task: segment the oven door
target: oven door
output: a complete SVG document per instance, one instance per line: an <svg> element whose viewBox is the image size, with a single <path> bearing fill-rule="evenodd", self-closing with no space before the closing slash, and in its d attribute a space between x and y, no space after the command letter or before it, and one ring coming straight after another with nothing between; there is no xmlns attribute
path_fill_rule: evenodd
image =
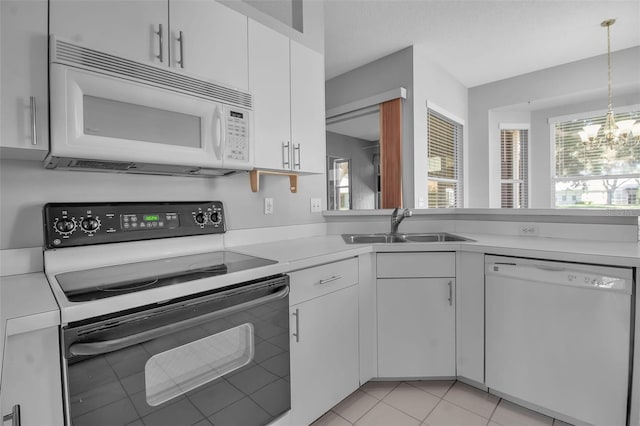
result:
<svg viewBox="0 0 640 426"><path fill-rule="evenodd" d="M112 426L134 424L157 425L191 425L196 423L222 425L266 425L290 409L289 359L288 276L279 276L230 287L206 294L112 317L72 324L63 329L63 351L65 376L66 416L68 425Z"/></svg>

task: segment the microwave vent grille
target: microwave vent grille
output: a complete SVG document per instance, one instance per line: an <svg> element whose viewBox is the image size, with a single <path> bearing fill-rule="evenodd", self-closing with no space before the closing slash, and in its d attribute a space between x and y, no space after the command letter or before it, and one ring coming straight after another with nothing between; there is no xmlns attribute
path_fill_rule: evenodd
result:
<svg viewBox="0 0 640 426"><path fill-rule="evenodd" d="M132 79L156 86L189 94L224 103L252 109L252 98L251 94L227 87L211 82L198 79L187 75L145 64L110 54L69 43L56 38L54 62L63 63L93 70L105 72L125 78Z"/></svg>

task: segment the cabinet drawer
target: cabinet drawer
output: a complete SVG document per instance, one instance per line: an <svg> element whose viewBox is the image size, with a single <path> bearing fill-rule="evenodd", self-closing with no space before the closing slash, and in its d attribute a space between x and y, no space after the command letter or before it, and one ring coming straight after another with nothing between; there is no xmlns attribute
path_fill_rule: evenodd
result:
<svg viewBox="0 0 640 426"><path fill-rule="evenodd" d="M455 277L455 253L451 252L444 253L440 252L419 253L415 252L405 252L401 253L381 253L377 255L377 278L400 278L423 277Z"/></svg>
<svg viewBox="0 0 640 426"><path fill-rule="evenodd" d="M291 284L290 297L290 306L302 302L358 283L358 262L357 257L345 260L331 263L290 273Z"/></svg>

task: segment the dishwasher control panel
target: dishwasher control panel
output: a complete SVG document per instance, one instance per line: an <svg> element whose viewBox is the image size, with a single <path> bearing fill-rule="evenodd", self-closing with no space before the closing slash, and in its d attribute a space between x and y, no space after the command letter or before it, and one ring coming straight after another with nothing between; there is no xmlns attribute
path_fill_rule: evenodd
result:
<svg viewBox="0 0 640 426"><path fill-rule="evenodd" d="M154 202L132 203L127 202L117 203L49 203L44 206L43 213L45 248L55 248L143 240L161 238L221 233L225 232L223 205L218 201L207 201L205 202Z"/></svg>

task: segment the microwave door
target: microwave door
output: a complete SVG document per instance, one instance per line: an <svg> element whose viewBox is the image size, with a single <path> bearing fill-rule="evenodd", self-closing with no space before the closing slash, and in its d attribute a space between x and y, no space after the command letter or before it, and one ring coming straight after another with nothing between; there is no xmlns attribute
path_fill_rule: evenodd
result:
<svg viewBox="0 0 640 426"><path fill-rule="evenodd" d="M222 107L217 103L169 90L106 75L52 63L52 128L51 155L59 157L161 164L216 168L222 167L222 155L216 152L211 141L212 113Z"/></svg>

